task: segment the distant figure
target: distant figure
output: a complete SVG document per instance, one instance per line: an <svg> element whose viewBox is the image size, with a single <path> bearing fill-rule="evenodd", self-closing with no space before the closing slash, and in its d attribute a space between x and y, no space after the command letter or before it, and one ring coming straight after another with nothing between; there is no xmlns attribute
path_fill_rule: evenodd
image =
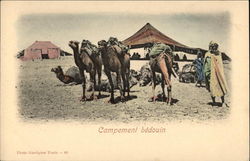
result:
<svg viewBox="0 0 250 161"><path fill-rule="evenodd" d="M183 60L183 61L187 61L187 57L184 53Z"/></svg>
<svg viewBox="0 0 250 161"><path fill-rule="evenodd" d="M194 60L193 64L195 65L196 69L196 79L197 77L196 85L194 86L201 87L202 85L202 83L204 80L203 64L203 60L204 62L202 55L202 54L199 50L197 53L197 59Z"/></svg>
<svg viewBox="0 0 250 161"><path fill-rule="evenodd" d="M216 105L215 104L215 98L217 97L221 97L222 104L220 105L223 106L225 102L224 97L225 95L228 91L228 87L225 79L223 65L221 53L218 49L219 45L218 44L211 41L209 45L209 51L205 54L204 63L204 70L206 86L208 91L210 92L212 100L212 106ZM226 104L225 104L226 106L228 105Z"/></svg>
<svg viewBox="0 0 250 161"><path fill-rule="evenodd" d="M180 59L179 55L177 53L174 57L175 62L176 61L179 61Z"/></svg>

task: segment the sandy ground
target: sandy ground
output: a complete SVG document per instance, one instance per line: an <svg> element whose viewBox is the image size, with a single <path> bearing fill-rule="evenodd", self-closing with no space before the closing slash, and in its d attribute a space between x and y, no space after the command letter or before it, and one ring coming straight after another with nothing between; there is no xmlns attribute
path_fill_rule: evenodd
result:
<svg viewBox="0 0 250 161"><path fill-rule="evenodd" d="M211 101L209 93L203 88L195 87L195 84L189 83L181 83L176 79L172 78L173 86L173 96L175 103L171 106L161 101L157 101L156 103L148 102L148 99L151 95L151 86L139 87L139 84L131 88L131 99L124 103L108 104L109 92L102 92L102 98L95 101L80 102L82 91L81 85L75 85L73 86L65 85L56 78L54 73L50 71L52 67L59 65L63 67L64 70L74 65L73 57L67 57L56 60L38 60L26 62L20 62L19 67L19 81L16 87L18 91L19 104L19 112L21 117L24 121L39 120L47 121L54 120L66 121L67 120L94 122L121 122L128 123L136 121L169 122L167 121L182 121L186 120L198 122L202 122L210 120L215 120L226 119L230 113L230 107L213 107L209 104ZM147 62L143 61L137 62L133 61L131 63L131 68L136 69L140 69L141 66ZM229 75L231 70L229 64L225 64L225 68L226 76L230 85ZM230 106L230 96L226 95L226 101ZM161 90L160 86L157 86L156 93L160 94ZM115 98L118 98L120 92L116 91L115 94Z"/></svg>

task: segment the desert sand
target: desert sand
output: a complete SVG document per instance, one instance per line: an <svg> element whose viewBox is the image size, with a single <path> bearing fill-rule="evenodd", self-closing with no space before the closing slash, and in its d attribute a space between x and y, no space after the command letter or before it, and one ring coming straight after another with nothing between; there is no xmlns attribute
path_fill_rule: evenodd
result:
<svg viewBox="0 0 250 161"><path fill-rule="evenodd" d="M82 85L72 85L74 86L65 85L56 78L55 74L50 71L53 67L61 65L64 70L75 65L72 56L59 58L58 59L38 60L23 62L20 61L18 70L19 72L18 80L16 85L18 96L19 117L24 121L56 121L69 121L71 120L83 122L91 122L95 123L102 122L120 122L127 123L139 121L158 122L180 121L190 120L188 121L203 122L213 120L227 119L230 114L230 92L226 95L225 99L229 107L210 106L211 100L210 95L204 87L202 88L195 87L195 83L180 83L177 78L172 78L173 85L172 92L174 100L174 104L171 106L160 100L154 103L147 100L151 97L152 86L148 85L144 87L137 85L131 88L131 99L123 103L119 102L119 91L115 91L116 104L111 104L107 103L110 93L106 92L102 92L102 98L92 101L80 102L82 91ZM141 66L148 61L131 61L131 69L139 70ZM230 75L231 69L230 64L225 64L225 68L224 68L229 86L230 84ZM156 88L156 93L161 94L161 89L159 84ZM87 92L87 96L89 96L90 92Z"/></svg>

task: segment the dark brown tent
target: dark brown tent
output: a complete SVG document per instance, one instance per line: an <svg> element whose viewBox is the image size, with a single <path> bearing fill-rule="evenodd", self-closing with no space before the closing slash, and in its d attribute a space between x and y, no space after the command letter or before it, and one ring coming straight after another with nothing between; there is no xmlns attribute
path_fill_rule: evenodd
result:
<svg viewBox="0 0 250 161"><path fill-rule="evenodd" d="M172 39L161 32L154 27L149 23L146 24L146 25L141 28L141 29L131 36L123 41L123 42L125 45L129 45L131 49L136 48L146 47L149 43L153 43L158 42L164 43L168 45L175 51L184 51L192 54L196 54L197 50L198 49L192 48L191 48Z"/></svg>
<svg viewBox="0 0 250 161"><path fill-rule="evenodd" d="M147 44L158 42L164 43L168 45L175 51L182 51L190 54L194 54L196 55L198 51L202 52L203 56L207 50L206 50L199 48L195 48L189 47L174 40L164 34L158 30L149 23L148 23L141 28L141 29L131 36L123 41L122 42L126 45L130 46L130 49L146 47L149 45ZM224 60L230 60L230 59L224 52L223 55Z"/></svg>
<svg viewBox="0 0 250 161"><path fill-rule="evenodd" d="M155 28L149 23L148 23L144 26L138 31L135 34L123 41L123 43L127 45L136 46L149 43L161 42L169 45L173 45L185 48L187 48L188 47L172 39L165 35Z"/></svg>

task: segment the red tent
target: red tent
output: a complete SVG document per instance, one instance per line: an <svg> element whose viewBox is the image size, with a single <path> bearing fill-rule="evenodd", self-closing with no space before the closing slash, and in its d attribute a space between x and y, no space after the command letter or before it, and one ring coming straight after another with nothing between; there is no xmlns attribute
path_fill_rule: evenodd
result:
<svg viewBox="0 0 250 161"><path fill-rule="evenodd" d="M19 59L24 60L42 59L50 59L59 58L60 56L60 48L55 45L49 41L35 41L33 44L24 50L24 55Z"/></svg>

